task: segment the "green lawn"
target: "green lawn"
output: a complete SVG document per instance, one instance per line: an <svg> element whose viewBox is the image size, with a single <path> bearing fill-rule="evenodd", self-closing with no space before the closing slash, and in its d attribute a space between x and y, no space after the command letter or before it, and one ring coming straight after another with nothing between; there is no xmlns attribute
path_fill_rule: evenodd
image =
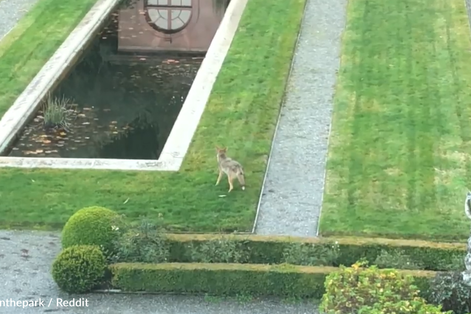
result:
<svg viewBox="0 0 471 314"><path fill-rule="evenodd" d="M8 35L0 41L0 116L1 118L17 98L65 39L85 15L97 0L38 0L38 2Z"/></svg>
<svg viewBox="0 0 471 314"><path fill-rule="evenodd" d="M469 235L470 221L465 218L463 208L465 193L471 186L471 50L468 17L462 0L357 0L349 2L347 27L343 39L342 63L337 86L328 164L326 189L320 230L323 235L346 234L450 240L454 239L465 240Z"/></svg>
<svg viewBox="0 0 471 314"><path fill-rule="evenodd" d="M268 3L264 0L250 0L245 11L235 38L218 77L208 104L180 172L176 173L156 172L95 171L81 170L68 171L58 170L32 170L5 168L0 169L0 228L60 228L72 213L84 206L97 205L108 207L125 214L132 219L147 214L151 220L161 216L168 227L175 231L205 232L210 231L249 231L252 226L272 138L304 6L305 0L272 1ZM229 146L229 155L243 163L247 178L247 191L236 189L224 199L218 196L227 192L227 179L215 188L217 169L215 150L216 144ZM17 84L11 89L20 90L25 85ZM24 54L24 58L18 57L18 64L27 58Z"/></svg>

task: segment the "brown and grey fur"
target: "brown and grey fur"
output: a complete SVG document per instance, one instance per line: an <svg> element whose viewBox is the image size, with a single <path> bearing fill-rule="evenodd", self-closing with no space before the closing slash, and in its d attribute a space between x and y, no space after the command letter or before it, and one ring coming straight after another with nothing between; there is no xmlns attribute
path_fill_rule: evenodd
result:
<svg viewBox="0 0 471 314"><path fill-rule="evenodd" d="M244 171L242 165L238 162L230 158L226 155L227 151L227 148L222 148L216 147L219 173L216 185L218 185L223 175L226 174L228 178L229 187L230 187L228 192L231 192L233 189L233 179L237 178L243 190L245 190L245 176Z"/></svg>

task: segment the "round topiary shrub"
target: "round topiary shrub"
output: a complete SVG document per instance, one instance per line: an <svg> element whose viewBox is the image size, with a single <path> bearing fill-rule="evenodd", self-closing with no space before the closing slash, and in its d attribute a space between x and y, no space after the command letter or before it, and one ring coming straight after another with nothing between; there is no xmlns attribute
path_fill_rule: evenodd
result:
<svg viewBox="0 0 471 314"><path fill-rule="evenodd" d="M114 252L114 245L117 239L123 231L124 223L122 216L109 209L101 207L88 207L80 210L70 217L63 229L62 234L62 247L65 248L76 245L97 245L102 249L106 256L112 255Z"/></svg>
<svg viewBox="0 0 471 314"><path fill-rule="evenodd" d="M52 270L52 275L54 280L60 289L68 293L81 293L90 292L104 278L106 267L106 260L102 252L98 246L84 245L77 246L72 246L65 249L58 255L53 263Z"/></svg>

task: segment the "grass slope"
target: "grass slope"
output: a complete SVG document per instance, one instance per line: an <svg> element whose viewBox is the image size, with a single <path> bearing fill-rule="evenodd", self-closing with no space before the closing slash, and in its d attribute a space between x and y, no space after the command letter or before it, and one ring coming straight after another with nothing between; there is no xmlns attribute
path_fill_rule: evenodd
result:
<svg viewBox="0 0 471 314"><path fill-rule="evenodd" d="M398 0L394 1L372 0L349 1L347 29L344 34L342 62L337 89L329 154L326 189L321 222L322 235L340 234L381 235L392 237L424 237L436 239L465 239L469 234L469 221L465 218L463 210L464 195L471 179L471 89L470 34L467 14L462 0Z"/></svg>
<svg viewBox="0 0 471 314"><path fill-rule="evenodd" d="M175 231L248 231L252 225L272 138L304 6L305 0L293 0L267 3L263 0L250 0L243 15L238 31L216 82L211 96L180 173L154 172L132 172L76 170L72 171L36 169L32 170L0 168L0 227L33 228L60 228L72 213L84 206L97 205L109 207L134 219L143 214L154 220L161 216L165 224ZM214 186L217 176L217 167L215 157L215 145L225 145L229 147L229 155L243 163L247 177L247 191L235 190L224 198L218 196L227 192L227 181L222 181L218 187Z"/></svg>
<svg viewBox="0 0 471 314"><path fill-rule="evenodd" d="M83 0L79 1L69 0L39 0L37 4L23 17L15 28L4 38L0 42L0 119L52 55L94 4L98 0Z"/></svg>

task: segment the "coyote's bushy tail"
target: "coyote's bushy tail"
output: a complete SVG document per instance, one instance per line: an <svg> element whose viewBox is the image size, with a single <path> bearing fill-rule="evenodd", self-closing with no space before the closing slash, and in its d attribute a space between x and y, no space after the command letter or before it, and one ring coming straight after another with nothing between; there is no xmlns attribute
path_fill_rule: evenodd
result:
<svg viewBox="0 0 471 314"><path fill-rule="evenodd" d="M242 188L242 190L245 190L245 174L243 169L241 168L239 168L239 171L237 173L237 178Z"/></svg>

